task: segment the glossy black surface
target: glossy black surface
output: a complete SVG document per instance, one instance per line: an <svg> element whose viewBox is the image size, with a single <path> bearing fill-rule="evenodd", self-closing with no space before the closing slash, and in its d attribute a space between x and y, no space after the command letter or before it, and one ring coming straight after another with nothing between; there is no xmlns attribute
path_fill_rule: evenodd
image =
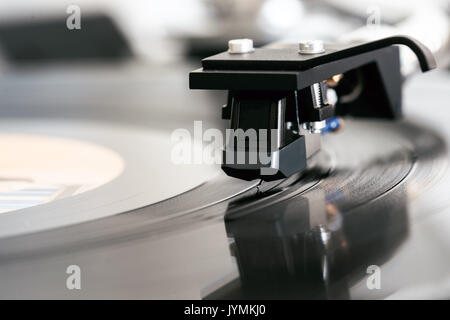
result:
<svg viewBox="0 0 450 320"><path fill-rule="evenodd" d="M267 183L241 181L221 175L191 191L157 204L96 221L24 236L2 239L0 245L0 298L121 298L146 299L187 298L200 299L223 298L348 298L355 299L378 298L450 298L448 287L450 258L449 171L446 143L450 137L446 123L448 110L437 104L427 104L431 95L423 95L417 85L406 93L406 113L420 120L406 120L401 122L348 120L342 133L324 136L323 152L309 162L306 174L285 180ZM82 271L82 290L66 290L66 267L73 264L79 265ZM367 269L371 265L381 266L381 290L369 290L366 285ZM426 81L434 86L426 89L441 102L448 92L434 89L435 83L445 83L446 76L432 75ZM9 112L25 112L25 107Z"/></svg>
<svg viewBox="0 0 450 320"><path fill-rule="evenodd" d="M239 276L204 292L201 297L210 299L233 298L326 298L337 299L353 297L349 289L365 277L368 265L383 265L408 238L411 221L408 212L408 183L423 183L419 173L433 166L433 162L445 155L445 143L429 130L408 122L351 121L342 135L325 139L324 152L316 156L305 174L287 180L244 187L243 182L223 176L171 200L110 218L45 233L3 240L0 252L3 263L9 264L23 260L29 266L60 259L77 261L90 252L102 256L112 249L117 254L109 258L115 262L102 269L108 278L96 276L90 280L98 286L98 291L81 291L80 297L122 297L134 297L136 288L128 288L120 293L108 290L118 277L162 279L180 277L175 258L183 252L189 256L190 268L204 281L200 275L217 263L208 264L211 254L196 260L194 252L199 250L203 254L207 242L213 252L223 260L229 253L235 260ZM195 247L182 240L183 234L197 234L199 243ZM227 234L207 236L205 230L224 226ZM87 259L84 268L98 268L101 260ZM132 266L146 267L138 274L130 274L125 270ZM378 152L373 146L390 138L388 146ZM154 258L141 261L136 257L141 250ZM148 297L156 297L162 292L148 286ZM164 242L171 238L175 241L174 247ZM51 296L59 291L54 288L46 292ZM171 285L169 281L160 283L163 288ZM132 257L126 259L127 246ZM193 297L181 293L179 297ZM370 145L366 139L373 136ZM220 269L214 269L214 273L220 273ZM374 134L379 129L382 133Z"/></svg>

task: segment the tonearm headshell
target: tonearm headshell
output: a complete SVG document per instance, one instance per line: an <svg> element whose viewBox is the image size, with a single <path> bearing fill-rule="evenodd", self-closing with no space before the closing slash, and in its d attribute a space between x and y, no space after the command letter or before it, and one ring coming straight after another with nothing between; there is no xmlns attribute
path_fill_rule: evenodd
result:
<svg viewBox="0 0 450 320"><path fill-rule="evenodd" d="M352 44L324 44L320 41L303 41L299 44L281 45L271 45L255 49L250 39L239 39L230 41L228 51L203 59L201 68L190 73L190 89L203 89L228 90L228 100L222 111L222 118L230 120L230 128L227 132L222 168L228 175L247 180L257 179L270 180L287 177L304 170L308 158L320 149L320 133L333 130L339 126L336 117L348 115L356 117L371 117L393 119L400 117L402 112L401 90L403 81L400 69L400 58L398 45L406 45L416 54L422 71L427 71L436 67L432 53L417 40L404 36L394 36L371 42Z"/></svg>

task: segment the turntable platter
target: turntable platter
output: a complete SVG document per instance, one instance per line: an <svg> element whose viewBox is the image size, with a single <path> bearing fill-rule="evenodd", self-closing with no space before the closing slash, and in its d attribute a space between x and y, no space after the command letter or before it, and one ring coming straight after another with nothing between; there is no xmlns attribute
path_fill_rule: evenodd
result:
<svg viewBox="0 0 450 320"><path fill-rule="evenodd" d="M391 122L349 119L342 133L323 137L323 150L311 161L305 174L276 182L243 181L225 176L217 167L170 165L170 134L162 130L116 121L69 120L15 117L1 122L1 133L65 139L98 147L113 158L117 165L97 182L97 187L82 193L36 206L0 214L0 278L2 282L1 298L102 298L194 298L248 298L269 297L306 298L355 298L450 297L447 285L450 245L447 231L450 225L449 172L447 143L450 138L445 109L422 99L420 92L422 81L444 87L433 96L448 95L446 77L436 73L409 83L406 89L407 121ZM67 290L65 286L67 266L76 264L81 268L82 290ZM369 265L381 266L381 290L369 290L366 285ZM423 113L425 102L429 111L442 116L436 118ZM97 168L94 160L88 170ZM211 108L209 99L204 104Z"/></svg>
<svg viewBox="0 0 450 320"><path fill-rule="evenodd" d="M175 298L230 297L222 292L239 279L246 290L232 293L240 296L266 288L254 287L255 279L245 279L245 269L257 267L260 272L269 272L283 290L284 278L283 269L288 260L276 250L271 252L274 261L271 268L264 271L264 247L278 243L282 239L309 239L316 226L327 226L334 247L312 251L330 258L329 270L332 278L314 283L318 288L339 286L341 294L343 276L347 281L345 294L356 298L374 294L364 289L363 270L368 264L385 264L400 247L408 248L408 244L421 238L413 229L422 227L420 216L409 215L409 201L418 197L415 187L432 184L446 174L445 145L442 139L430 130L410 122L348 121L345 132L325 139L325 152L317 157L305 176L292 178L288 181L266 184L242 183L238 180L220 175L188 192L165 201L99 220L34 234L4 239L0 252L1 261L9 261L0 265L0 276L12 290L1 292L2 297L20 296L82 298ZM86 276L86 289L75 294L60 286L61 279L52 275L73 263L79 264ZM8 280L18 269L23 275L41 274L31 291L27 286L31 278ZM380 296L386 296L397 290L398 280L376 292ZM419 263L411 252L402 263ZM385 144L389 140L389 147L379 152L374 151L377 145ZM399 277L397 271L386 269L386 277ZM336 270L332 261L339 261L347 270ZM307 297L301 289L292 293L296 297ZM304 268L301 260L292 265L293 269ZM273 223L279 226L275 234L270 233ZM102 189L85 192L86 197ZM296 247L295 242L288 253L293 254ZM428 255L436 254L436 250L429 250ZM115 206L121 206L120 201L114 201ZM311 272L317 273L315 265ZM350 261L341 257L350 256ZM249 222L253 228L246 227Z"/></svg>

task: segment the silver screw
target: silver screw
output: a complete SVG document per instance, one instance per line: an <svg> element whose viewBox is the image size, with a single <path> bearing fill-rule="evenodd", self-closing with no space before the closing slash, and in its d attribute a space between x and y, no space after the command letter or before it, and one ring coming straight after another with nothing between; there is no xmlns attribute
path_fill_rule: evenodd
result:
<svg viewBox="0 0 450 320"><path fill-rule="evenodd" d="M228 42L228 52L232 54L240 54L249 53L254 51L253 43L253 39L233 39Z"/></svg>
<svg viewBox="0 0 450 320"><path fill-rule="evenodd" d="M314 134L321 133L322 131L326 126L326 122L324 119L323 121L307 122L302 124L303 129L307 130L309 133Z"/></svg>
<svg viewBox="0 0 450 320"><path fill-rule="evenodd" d="M324 104L324 102L322 96L322 88L320 84L321 83L315 83L311 87L310 86L313 100L313 107L317 109L321 108Z"/></svg>
<svg viewBox="0 0 450 320"><path fill-rule="evenodd" d="M302 54L317 54L325 52L323 40L304 40L299 42L299 53Z"/></svg>

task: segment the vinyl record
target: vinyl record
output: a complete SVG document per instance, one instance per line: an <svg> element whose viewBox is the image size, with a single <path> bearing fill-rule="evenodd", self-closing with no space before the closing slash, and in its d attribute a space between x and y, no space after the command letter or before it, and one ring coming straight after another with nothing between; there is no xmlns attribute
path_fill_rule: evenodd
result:
<svg viewBox="0 0 450 320"><path fill-rule="evenodd" d="M269 182L245 182L219 174L191 189L161 202L130 208L104 218L36 233L3 238L0 253L1 260L6 262L0 270L4 285L15 290L2 292L5 298L15 294L45 297L73 297L74 293L66 290L59 282L64 276L64 265L79 264L87 278L85 288L76 295L85 298L155 298L159 297L226 298L330 298L363 297L362 289L366 266L385 264L399 249L421 239L414 229L422 227L427 214L410 212L410 203L420 201L420 195L432 191L432 187L448 172L444 139L432 131L412 122L396 122L347 120L345 132L325 138L322 152L314 157L305 173L283 181ZM392 281L377 294L389 295L402 280L395 267L386 277L397 277L399 281ZM73 197L74 201L83 196L84 207L98 197L97 192L111 192L98 188ZM33 219L31 208L5 214L12 218L19 214ZM128 198L109 202L117 208L125 208L130 202ZM32 289L26 289L36 273L40 275ZM61 206L70 203L69 198L53 202ZM18 272L25 276L20 279L12 275ZM62 273L60 277L53 277L56 272ZM409 258L417 265L413 254ZM158 285L159 291L149 290ZM429 256L436 250L429 250Z"/></svg>
<svg viewBox="0 0 450 320"><path fill-rule="evenodd" d="M181 125L175 116L153 119L146 108L136 119L117 120L123 116L112 113L108 119L96 119L91 112L92 101L85 100L84 111L72 119L61 119L59 105L39 107L48 118L28 116L24 109L14 109L0 124L0 144L11 151L0 159L9 170L1 171L0 220L0 298L117 299L153 299L190 298L194 299L259 298L449 298L448 271L450 244L448 236L450 203L447 195L450 182L447 144L450 138L446 117L448 111L435 104L427 104L430 97L420 95L425 83L435 83L436 91L431 92L433 99L444 100L448 83L445 77L438 73L410 82L405 91L405 121L348 119L342 132L322 136L322 150L310 159L306 171L286 179L269 182L240 180L226 176L217 165L176 165L170 161L171 146L170 131L158 128L159 122L172 120L170 129L193 124L185 122ZM217 118L217 110L210 106L224 97L202 94L193 96L185 112L201 108L202 114L190 114L189 119ZM68 290L66 286L69 266L79 266L82 275L81 290ZM373 266L381 268L381 288L370 291L367 281ZM186 102L180 93L167 103ZM13 112L25 112L25 117Z"/></svg>

